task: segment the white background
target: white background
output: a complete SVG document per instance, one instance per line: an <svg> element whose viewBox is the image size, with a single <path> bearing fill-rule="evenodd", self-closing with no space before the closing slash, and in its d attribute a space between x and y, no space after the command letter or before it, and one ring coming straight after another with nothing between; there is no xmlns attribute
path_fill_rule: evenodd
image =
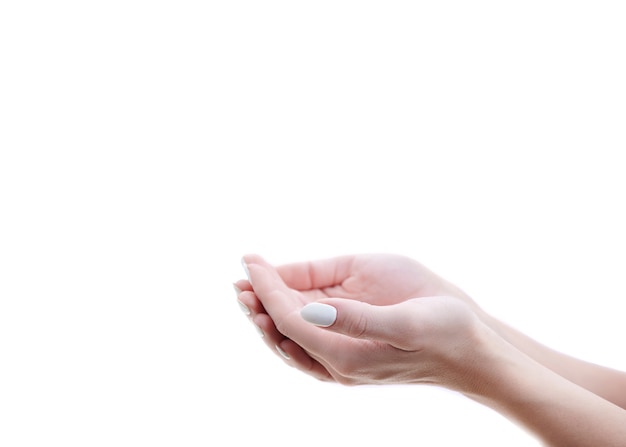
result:
<svg viewBox="0 0 626 447"><path fill-rule="evenodd" d="M569 2L175 1L3 1L0 6L0 444L4 446L103 446L324 445L533 446L537 442L501 416L453 393L429 387L343 387L319 383L285 365L265 347L236 304L231 282L242 277L239 258L254 251L277 263L357 252L391 252L410 255L465 289L489 311L553 347L586 359L626 370L623 315L626 233L624 155L626 139L626 11L620 2Z"/></svg>

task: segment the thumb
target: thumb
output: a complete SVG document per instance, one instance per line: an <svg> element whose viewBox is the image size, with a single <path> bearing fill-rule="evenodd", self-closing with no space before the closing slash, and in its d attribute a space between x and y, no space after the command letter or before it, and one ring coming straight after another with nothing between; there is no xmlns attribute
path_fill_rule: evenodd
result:
<svg viewBox="0 0 626 447"><path fill-rule="evenodd" d="M337 298L329 298L308 304L301 309L301 315L304 320L315 325L326 328L328 330L356 338L375 340L395 345L399 334L406 331L400 326L406 319L399 311L399 305L378 306L354 300Z"/></svg>

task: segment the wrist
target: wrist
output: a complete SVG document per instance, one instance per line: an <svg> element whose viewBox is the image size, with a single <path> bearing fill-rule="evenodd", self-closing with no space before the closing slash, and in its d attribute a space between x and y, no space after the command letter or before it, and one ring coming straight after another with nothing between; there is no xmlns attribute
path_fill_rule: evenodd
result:
<svg viewBox="0 0 626 447"><path fill-rule="evenodd" d="M485 362L486 367L480 369L480 376L484 382L473 389L462 393L471 399L491 408L525 428L542 440L546 445L575 447L592 445L621 446L626 438L626 412L621 408L564 378L532 359L501 338L501 343L490 351Z"/></svg>
<svg viewBox="0 0 626 447"><path fill-rule="evenodd" d="M502 380L502 375L510 365L519 361L519 357L524 355L505 340L481 319L477 318L475 326L467 338L464 345L450 355L448 371L456 371L455 377L448 377L450 382L444 386L469 395L488 395L490 390L494 390Z"/></svg>

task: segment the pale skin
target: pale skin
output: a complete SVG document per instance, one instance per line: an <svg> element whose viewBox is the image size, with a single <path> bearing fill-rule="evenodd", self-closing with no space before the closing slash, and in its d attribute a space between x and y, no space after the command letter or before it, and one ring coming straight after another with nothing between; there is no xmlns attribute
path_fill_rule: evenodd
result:
<svg viewBox="0 0 626 447"><path fill-rule="evenodd" d="M483 311L474 300L461 290L412 259L394 255L358 255L285 265L275 267L256 254L243 257L249 279L235 282L239 302L255 325L262 331L266 344L288 364L318 379L349 385L398 383L409 384L428 383L454 390L501 413L533 434L546 445L562 447L595 446L626 446L626 373L579 360L548 348ZM310 303L326 304L322 311L331 311L331 324L304 319L302 309Z"/></svg>

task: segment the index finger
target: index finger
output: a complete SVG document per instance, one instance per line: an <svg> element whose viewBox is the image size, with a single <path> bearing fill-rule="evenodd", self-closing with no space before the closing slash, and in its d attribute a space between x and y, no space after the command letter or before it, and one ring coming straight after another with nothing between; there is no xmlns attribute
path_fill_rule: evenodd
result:
<svg viewBox="0 0 626 447"><path fill-rule="evenodd" d="M300 311L304 304L300 292L293 290L287 285L274 267L258 255L247 255L242 258L247 269L251 284L255 294L274 323L277 330L286 337L292 340L308 351L317 352L329 344L329 340L338 336L338 334L329 333L308 323L301 318Z"/></svg>

